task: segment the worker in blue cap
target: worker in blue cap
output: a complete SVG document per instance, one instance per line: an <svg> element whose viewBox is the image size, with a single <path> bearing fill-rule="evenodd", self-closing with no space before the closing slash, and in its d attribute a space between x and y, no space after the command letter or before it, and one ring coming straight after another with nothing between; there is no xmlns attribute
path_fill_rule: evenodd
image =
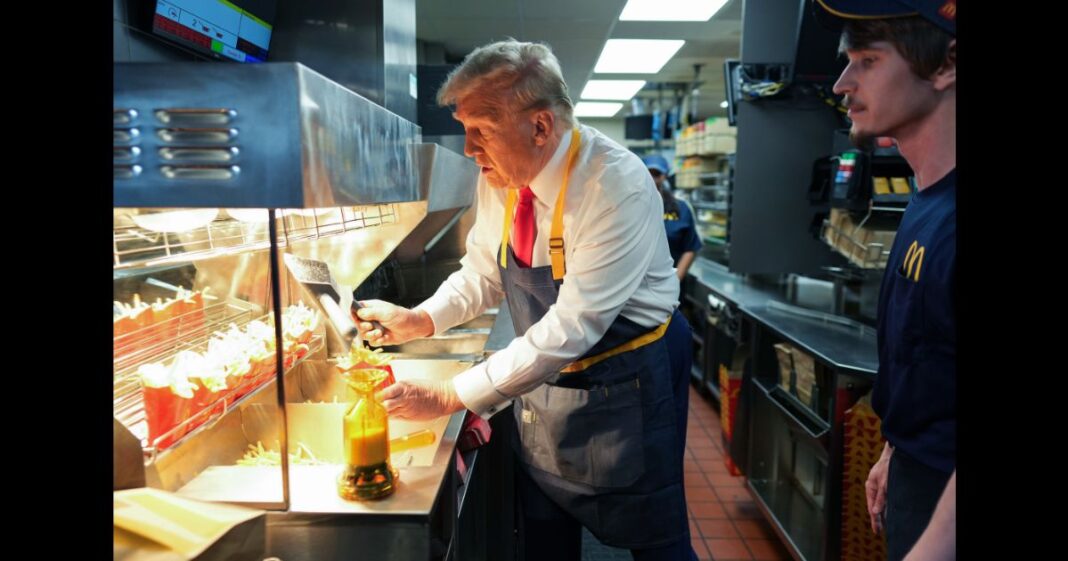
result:
<svg viewBox="0 0 1068 561"><path fill-rule="evenodd" d="M680 282L685 279L686 274L702 245L700 236L697 232L693 210L687 202L676 199L672 194L668 180L669 166L667 159L657 154L643 156L642 159L650 173L663 202L663 217L671 256Z"/></svg>
<svg viewBox="0 0 1068 561"><path fill-rule="evenodd" d="M914 172L917 187L898 228L879 294L877 318L879 366L872 394L872 406L879 417L886 444L866 483L869 515L874 532L886 529L888 561L955 558L956 380L956 97L956 0L815 0L817 17L842 30L840 50L849 60L833 90L842 96L851 121L850 138L858 145L874 137L891 136Z"/></svg>

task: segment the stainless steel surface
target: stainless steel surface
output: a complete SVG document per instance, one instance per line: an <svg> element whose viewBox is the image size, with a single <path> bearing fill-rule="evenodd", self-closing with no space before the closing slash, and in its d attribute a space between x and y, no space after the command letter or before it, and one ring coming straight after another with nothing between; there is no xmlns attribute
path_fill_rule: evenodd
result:
<svg viewBox="0 0 1068 561"><path fill-rule="evenodd" d="M239 174L241 170L240 166L216 166L198 165L176 166L166 165L159 168L163 177L169 180L182 180L211 181L230 180Z"/></svg>
<svg viewBox="0 0 1068 561"><path fill-rule="evenodd" d="M478 178L478 167L470 160L452 151L438 145L425 143L412 146L414 158L419 170L420 192L428 204L428 212L466 207L473 203L475 190Z"/></svg>
<svg viewBox="0 0 1068 561"><path fill-rule="evenodd" d="M401 517L393 517L384 524L382 520L368 521L363 517L351 516L287 513L267 513L267 552L285 561L425 561L431 559L441 559L440 553L436 553L433 544L434 537L427 520L406 520Z"/></svg>
<svg viewBox="0 0 1068 561"><path fill-rule="evenodd" d="M309 403L287 403L289 437L293 449L302 444L320 460L339 467L344 461L342 424L344 415L351 406L356 397L346 390L339 394L339 402ZM432 432L435 440L432 444L400 451L393 450L392 462L395 467L428 467L432 465L437 448L449 421L449 417L442 417L433 421L417 422L393 418L389 419L389 434L391 439L423 430Z"/></svg>
<svg viewBox="0 0 1068 561"><path fill-rule="evenodd" d="M705 258L700 257L695 260L688 273L721 297L742 307L749 306L761 306L770 299L783 296L769 287L755 283L743 276L732 273L725 266Z"/></svg>
<svg viewBox="0 0 1068 561"><path fill-rule="evenodd" d="M237 137L239 132L236 128L205 128L193 129L159 128L156 132L159 139L167 143L176 142L206 144L225 143Z"/></svg>
<svg viewBox="0 0 1068 561"><path fill-rule="evenodd" d="M472 162L447 149L431 144L413 146L413 153L420 169L420 191L429 206L427 215L410 234L397 247L388 266L395 279L397 291L388 298L408 306L414 305L430 296L449 275L460 268L459 261L466 252L465 242L476 213L471 209L478 170Z"/></svg>
<svg viewBox="0 0 1068 561"><path fill-rule="evenodd" d="M823 315L814 318L791 311L786 311L781 303L770 302L764 308L750 308L743 310L751 317L822 360L840 369L873 377L878 369L877 339L874 329L845 318L835 317L835 321L829 321Z"/></svg>
<svg viewBox="0 0 1068 561"><path fill-rule="evenodd" d="M425 338L413 340L390 348L395 352L400 353L418 355L449 355L479 353L484 349L490 333L490 328L467 329L459 328L453 328L440 334Z"/></svg>
<svg viewBox="0 0 1068 561"><path fill-rule="evenodd" d="M139 175L142 171L142 167L139 165L116 165L114 168L114 179L124 179L122 180L133 178Z"/></svg>
<svg viewBox="0 0 1068 561"><path fill-rule="evenodd" d="M430 253L449 232L463 217L466 211L465 207L454 211L453 217L449 219L439 232L430 239L423 248L423 253L426 254Z"/></svg>
<svg viewBox="0 0 1068 561"><path fill-rule="evenodd" d="M765 394L769 402L785 417L794 423L794 427L800 427L808 437L814 440L823 439L829 435L831 428L827 422L819 419L813 419L803 414L794 411L790 404L794 402L786 391L777 386L767 388L759 379L752 381L758 390Z"/></svg>
<svg viewBox="0 0 1068 561"><path fill-rule="evenodd" d="M317 208L419 200L417 169L408 145L419 142L419 128L299 63L270 63L253 65L157 64L120 63L114 66L114 102L117 107L148 111L170 128L199 127L217 129L221 124L240 131L240 173L222 173L225 168L178 169L159 165L158 150L168 142L157 135L142 134L145 174L114 184L115 205L122 207L166 207L185 206L255 208ZM270 95L249 95L249 92L270 92Z"/></svg>
<svg viewBox="0 0 1068 561"><path fill-rule="evenodd" d="M337 472L341 465L333 466L332 472L325 466L295 466L315 469L301 469L292 472L291 512L354 514L368 513L389 514L429 514L434 507L434 500L446 475L465 412L458 413L429 422L400 422L390 419L391 434L404 434L423 428L431 428L438 437L436 443L421 452L433 451L429 465L395 465L401 473L398 491L384 500L372 502L353 502L341 500L337 493L335 479L328 474ZM397 380L421 379L447 380L470 367L470 362L453 360L397 359L392 364ZM395 461L409 451L393 456ZM329 391L329 385L320 388Z"/></svg>
<svg viewBox="0 0 1068 561"><path fill-rule="evenodd" d="M118 419L113 419L113 490L141 487L145 486L145 476L143 464L141 443Z"/></svg>
<svg viewBox="0 0 1068 561"><path fill-rule="evenodd" d="M135 160L140 156L141 150L138 146L128 146L130 147L114 146L114 162L129 162Z"/></svg>
<svg viewBox="0 0 1068 561"><path fill-rule="evenodd" d="M113 115L113 123L116 125L122 125L131 123L138 115L137 111L133 109L115 109Z"/></svg>
<svg viewBox="0 0 1068 561"><path fill-rule="evenodd" d="M219 148L197 147L198 148L187 147L183 148L171 147L159 148L159 155L162 160L172 161L176 160L183 161L209 162L213 163L222 162L229 162L234 160L239 156L240 152L238 147Z"/></svg>
<svg viewBox="0 0 1068 561"><path fill-rule="evenodd" d="M834 484L840 477L840 459L832 459L834 435L820 439L813 438L810 430L771 397L764 384L759 384L750 402L749 429L750 438L748 455L747 483L758 506L795 559L812 561L838 559L829 553L836 549L837 523L829 516L837 504ZM823 474L815 479L811 467Z"/></svg>
<svg viewBox="0 0 1068 561"><path fill-rule="evenodd" d="M393 455L394 466L401 472L397 491L387 499L371 502L352 502L341 499L337 493L336 478L341 469L341 417L348 405L343 401L352 397L327 362L319 358L287 374L287 381L293 381L294 389L287 391L291 450L303 442L320 460L335 461L328 465L290 465L290 513L344 514L430 514L445 476L465 412L425 422L390 420L390 434L401 435L427 428L435 432L436 443L423 448L400 452ZM276 470L233 465L237 458L227 461L218 455L210 465L180 487L176 493L193 498L244 503L263 496L281 474ZM254 443L259 439L266 445L274 440L271 430L278 430L271 416L261 420L249 419L250 415L264 411L264 407L245 407L240 415L229 416L214 430L239 430L241 434L216 434L216 438ZM399 359L392 363L397 380L417 379L447 380L470 367L471 362L455 360ZM225 449L214 445L188 448Z"/></svg>
<svg viewBox="0 0 1068 561"><path fill-rule="evenodd" d="M812 278L800 275L790 274L787 278L787 300L812 310L818 310L822 312L835 313L835 284L830 281Z"/></svg>
<svg viewBox="0 0 1068 561"><path fill-rule="evenodd" d="M113 137L114 142L121 142L125 143L137 140L140 135L140 130L134 126L129 128L114 128Z"/></svg>
<svg viewBox="0 0 1068 561"><path fill-rule="evenodd" d="M768 301L766 307L769 311L778 312L788 315L812 320L816 322L844 327L862 336L875 336L875 330L871 327L838 315L791 305L776 301Z"/></svg>
<svg viewBox="0 0 1068 561"><path fill-rule="evenodd" d="M746 487L750 494L755 498L755 502L762 514L765 520L769 521L770 525L777 536L787 549L788 552L795 561L806 561L794 540L788 532L783 528L782 524L775 515L768 503L760 493L769 485L766 480L757 481L747 480Z"/></svg>
<svg viewBox="0 0 1068 561"><path fill-rule="evenodd" d="M786 295L784 291L754 283L742 276L729 272L721 265L703 258L697 258L688 273L720 297L734 303L748 316L772 329L783 337L838 368L867 376L874 375L878 367L876 338L873 330L869 327L843 317L800 308L785 303Z"/></svg>
<svg viewBox="0 0 1068 561"><path fill-rule="evenodd" d="M180 108L173 109L159 109L154 112L157 121L165 125L184 126L216 126L230 124L237 116L237 111L233 109L222 108L210 109Z"/></svg>

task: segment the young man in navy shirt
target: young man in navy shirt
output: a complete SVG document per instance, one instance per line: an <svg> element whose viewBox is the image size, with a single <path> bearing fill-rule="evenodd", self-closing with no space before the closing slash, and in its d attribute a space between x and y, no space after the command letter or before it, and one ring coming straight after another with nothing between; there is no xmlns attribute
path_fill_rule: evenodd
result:
<svg viewBox="0 0 1068 561"><path fill-rule="evenodd" d="M840 50L848 57L848 64L833 89L849 110L851 140L858 144L877 136L891 136L915 173L917 189L900 223L880 290L878 316L879 368L872 397L873 408L882 420L882 431L887 441L880 459L871 469L866 487L872 527L877 533L885 523L889 561L903 560L923 533L956 465L956 207L955 0L816 0L823 10L844 21ZM952 530L938 537L952 541Z"/></svg>

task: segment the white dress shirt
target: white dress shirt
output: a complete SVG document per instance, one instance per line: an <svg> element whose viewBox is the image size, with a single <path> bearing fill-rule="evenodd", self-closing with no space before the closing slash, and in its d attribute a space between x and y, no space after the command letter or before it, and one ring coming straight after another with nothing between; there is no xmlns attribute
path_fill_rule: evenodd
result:
<svg viewBox="0 0 1068 561"><path fill-rule="evenodd" d="M563 215L566 272L557 299L540 321L485 361L454 377L454 386L463 404L486 419L510 403L511 399L533 390L556 372L582 356L599 341L619 314L650 330L667 321L678 303L680 286L674 270L665 233L662 201L644 164L637 156L592 128L580 125L581 144L567 189ZM434 322L435 334L469 320L498 304L504 295L498 262L507 190L491 187L481 175L477 185L476 220L468 235L462 269L450 275L433 296L415 308L425 310ZM571 135L568 130L551 159L532 182L537 232L531 267L549 266L548 239L557 195L560 191Z"/></svg>

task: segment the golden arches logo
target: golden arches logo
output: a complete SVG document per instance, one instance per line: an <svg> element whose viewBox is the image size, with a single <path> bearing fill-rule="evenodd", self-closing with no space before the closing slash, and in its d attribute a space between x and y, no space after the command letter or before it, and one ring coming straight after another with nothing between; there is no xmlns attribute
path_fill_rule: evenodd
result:
<svg viewBox="0 0 1068 561"><path fill-rule="evenodd" d="M925 252L925 248L918 245L918 241L913 241L906 254L902 268L904 274L906 278L913 277L917 283L920 279L920 274L922 267Z"/></svg>
<svg viewBox="0 0 1068 561"><path fill-rule="evenodd" d="M940 9L938 13L947 19L954 20L956 12L956 4L955 0L947 1Z"/></svg>

